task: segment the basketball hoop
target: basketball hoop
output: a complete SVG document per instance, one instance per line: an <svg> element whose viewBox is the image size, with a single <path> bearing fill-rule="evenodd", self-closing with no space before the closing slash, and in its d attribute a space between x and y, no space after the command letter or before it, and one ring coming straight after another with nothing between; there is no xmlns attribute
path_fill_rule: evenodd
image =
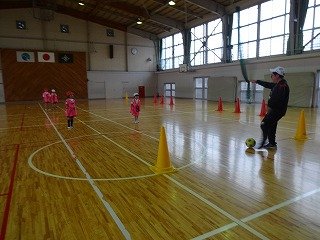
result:
<svg viewBox="0 0 320 240"><path fill-rule="evenodd" d="M179 67L179 72L181 73L189 71L188 70L188 65L186 64L180 64Z"/></svg>

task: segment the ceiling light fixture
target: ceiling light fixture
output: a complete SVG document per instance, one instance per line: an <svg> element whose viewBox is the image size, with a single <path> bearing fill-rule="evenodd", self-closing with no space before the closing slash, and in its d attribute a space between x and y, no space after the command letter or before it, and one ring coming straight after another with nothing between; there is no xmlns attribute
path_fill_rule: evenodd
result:
<svg viewBox="0 0 320 240"><path fill-rule="evenodd" d="M168 4L171 6L174 6L176 4L175 1L171 0L171 2L170 0Z"/></svg>
<svg viewBox="0 0 320 240"><path fill-rule="evenodd" d="M138 18L136 23L139 25L143 24L142 23L141 19L139 18Z"/></svg>
<svg viewBox="0 0 320 240"><path fill-rule="evenodd" d="M82 2L77 3L82 6L84 6L84 3Z"/></svg>

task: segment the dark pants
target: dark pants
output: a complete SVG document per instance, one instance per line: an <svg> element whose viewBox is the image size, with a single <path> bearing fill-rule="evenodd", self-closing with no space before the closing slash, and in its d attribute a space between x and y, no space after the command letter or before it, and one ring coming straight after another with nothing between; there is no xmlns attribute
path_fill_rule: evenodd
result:
<svg viewBox="0 0 320 240"><path fill-rule="evenodd" d="M276 144L276 140L275 142L276 137L276 133L278 121L283 117L283 115L271 110L267 114L263 119L260 126L261 128L263 137L262 142L263 144L268 138L269 143L272 144Z"/></svg>
<svg viewBox="0 0 320 240"><path fill-rule="evenodd" d="M68 118L67 123L68 121L68 127L73 127L73 116L69 116L66 118Z"/></svg>

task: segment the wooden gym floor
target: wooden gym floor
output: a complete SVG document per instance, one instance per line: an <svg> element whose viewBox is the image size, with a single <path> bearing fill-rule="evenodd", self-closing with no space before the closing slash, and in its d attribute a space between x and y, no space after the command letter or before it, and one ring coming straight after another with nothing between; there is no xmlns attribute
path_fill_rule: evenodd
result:
<svg viewBox="0 0 320 240"><path fill-rule="evenodd" d="M41 102L0 104L0 206L1 240L65 239L69 240L94 239L241 239L320 239L320 154L319 113L317 109L289 108L286 116L279 122L277 136L278 150L246 150L245 139L251 137L260 140L260 104L241 104L241 113L234 113L234 104L223 103L224 112L217 112L217 102L177 99L174 105L154 103L152 98L142 101L142 109L139 124L134 124L129 111L130 100L110 100L78 101L78 116L71 131L67 129L62 102L57 108L45 110ZM164 174L155 174L149 167L156 165L159 147L160 130L163 126L170 157L166 163L171 163L177 171ZM303 112L308 140L294 140ZM161 165L164 158L159 157Z"/></svg>

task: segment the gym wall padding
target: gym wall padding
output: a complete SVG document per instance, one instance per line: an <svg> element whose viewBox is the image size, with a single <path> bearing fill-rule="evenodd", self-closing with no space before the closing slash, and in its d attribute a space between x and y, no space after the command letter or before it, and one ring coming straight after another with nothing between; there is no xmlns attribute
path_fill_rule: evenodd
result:
<svg viewBox="0 0 320 240"><path fill-rule="evenodd" d="M237 78L235 77L209 77L208 82L208 100L218 101L220 96L224 102L234 102L236 98L237 88Z"/></svg>
<svg viewBox="0 0 320 240"><path fill-rule="evenodd" d="M285 75L285 79L286 79L290 88L290 94L288 106L297 107L311 107L312 105L312 100L315 83L315 76L313 72L300 72L298 73L289 73ZM264 88L264 99L268 99L270 91L269 89ZM270 76L271 75L264 75L265 81L271 81Z"/></svg>

